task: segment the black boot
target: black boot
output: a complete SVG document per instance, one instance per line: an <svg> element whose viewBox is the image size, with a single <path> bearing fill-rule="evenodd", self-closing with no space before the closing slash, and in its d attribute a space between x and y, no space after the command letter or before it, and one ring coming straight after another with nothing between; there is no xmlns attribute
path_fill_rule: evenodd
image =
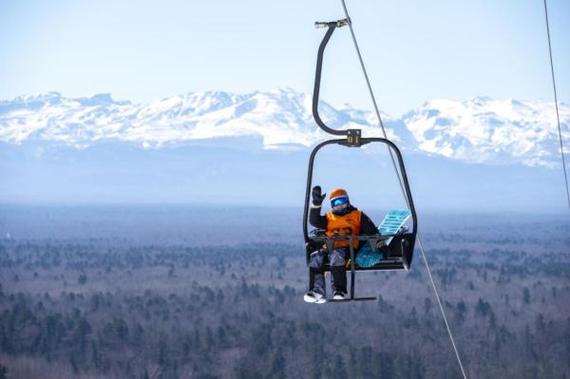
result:
<svg viewBox="0 0 570 379"><path fill-rule="evenodd" d="M332 281L333 296L341 293L346 296L347 292L347 279L346 270L344 266L339 266L335 267L331 267Z"/></svg>

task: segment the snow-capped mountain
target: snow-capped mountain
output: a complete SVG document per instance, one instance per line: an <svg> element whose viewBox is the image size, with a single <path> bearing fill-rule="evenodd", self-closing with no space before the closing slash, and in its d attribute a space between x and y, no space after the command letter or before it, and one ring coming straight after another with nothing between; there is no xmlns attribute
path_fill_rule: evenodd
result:
<svg viewBox="0 0 570 379"><path fill-rule="evenodd" d="M47 142L82 148L108 142L128 142L147 149L181 144L190 141L237 137L254 137L260 139L264 149L288 149L293 146L308 147L328 137L314 123L311 113L311 96L289 89L279 89L271 91L240 94L221 92L202 92L170 97L147 104L134 104L128 101L116 101L106 94L85 98L67 98L56 92L22 97L0 102L0 141L12 144L38 143ZM465 101L445 100L432 100L398 118L382 115L390 138L397 141L407 150L471 163L506 164L553 167L559 165L559 150L553 103L509 100L494 100L482 96ZM333 128L361 128L365 136L380 136L375 115L369 111L346 107L336 109L322 101L320 108L321 116ZM560 108L565 138L570 138L570 106L562 104Z"/></svg>
<svg viewBox="0 0 570 379"><path fill-rule="evenodd" d="M422 151L468 162L481 163L498 162L504 164L517 163L529 166L557 166L560 160L558 134L553 103L539 102L524 102L510 99L506 100L494 100L487 97L477 97L467 101L434 100L403 116L404 122L415 138L418 148ZM570 138L570 106L562 104L560 108L561 123L565 141Z"/></svg>
<svg viewBox="0 0 570 379"><path fill-rule="evenodd" d="M156 147L188 141L227 137L255 136L261 137L264 148L276 148L292 145L309 146L326 137L312 122L311 96L291 90L274 90L244 94L236 94L224 92L202 92L170 97L147 104L140 105L129 102L116 102L108 95L97 95L90 98L67 98L55 92L41 95L19 97L11 101L0 101L0 140L11 143L21 143L32 140L55 141L80 148L104 141L125 141L138 143L146 148ZM333 127L348 126L355 128L371 129L371 116L369 112L351 110L337 110L323 102L320 109L324 119Z"/></svg>
<svg viewBox="0 0 570 379"><path fill-rule="evenodd" d="M288 89L244 94L221 92L191 93L145 104L114 100L108 94L84 98L69 98L56 93L24 96L8 101L0 101L0 203L192 203L282 205L300 206L304 198L308 147L328 137L312 121L310 95ZM382 115L389 134L402 147L416 202L420 209L522 210L555 211L565 201L560 169L550 169L560 165L553 103L528 102L475 98L463 101L434 100L400 117ZM381 208L404 206L386 150L370 148L363 155L360 150L331 148L316 160L315 181L327 188L338 186L348 187L360 206ZM362 128L365 136L381 136L373 112L348 106L335 108L323 102L320 107L322 117L332 128ZM567 139L570 122L570 107L561 105L561 117Z"/></svg>

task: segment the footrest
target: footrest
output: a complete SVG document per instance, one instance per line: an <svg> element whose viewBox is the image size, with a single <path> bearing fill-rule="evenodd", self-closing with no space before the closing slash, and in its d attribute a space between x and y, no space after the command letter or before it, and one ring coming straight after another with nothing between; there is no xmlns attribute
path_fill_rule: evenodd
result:
<svg viewBox="0 0 570 379"><path fill-rule="evenodd" d="M349 298L341 300L335 300L333 299L327 300L327 303L331 303L336 302L336 303L341 302L361 301L376 301L377 299L377 297L357 297L359 298L355 298L351 299Z"/></svg>

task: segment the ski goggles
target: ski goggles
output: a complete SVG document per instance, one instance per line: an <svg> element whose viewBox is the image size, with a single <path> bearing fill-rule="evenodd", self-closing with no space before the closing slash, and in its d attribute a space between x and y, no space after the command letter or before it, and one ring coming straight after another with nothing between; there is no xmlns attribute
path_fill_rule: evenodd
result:
<svg viewBox="0 0 570 379"><path fill-rule="evenodd" d="M349 201L348 197L346 196L340 196L342 197L338 197L331 200L331 207L334 208L342 207L347 205Z"/></svg>

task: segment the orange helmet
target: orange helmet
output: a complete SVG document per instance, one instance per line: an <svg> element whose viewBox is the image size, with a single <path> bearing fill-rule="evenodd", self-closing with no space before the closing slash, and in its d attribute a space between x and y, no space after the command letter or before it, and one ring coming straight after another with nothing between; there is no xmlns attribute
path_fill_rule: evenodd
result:
<svg viewBox="0 0 570 379"><path fill-rule="evenodd" d="M341 211L348 208L349 202L349 198L346 190L339 188L331 190L330 194L331 208L335 211Z"/></svg>
<svg viewBox="0 0 570 379"><path fill-rule="evenodd" d="M338 197L339 197L343 196L348 197L347 191L341 188L334 188L330 193L330 199L331 201Z"/></svg>

